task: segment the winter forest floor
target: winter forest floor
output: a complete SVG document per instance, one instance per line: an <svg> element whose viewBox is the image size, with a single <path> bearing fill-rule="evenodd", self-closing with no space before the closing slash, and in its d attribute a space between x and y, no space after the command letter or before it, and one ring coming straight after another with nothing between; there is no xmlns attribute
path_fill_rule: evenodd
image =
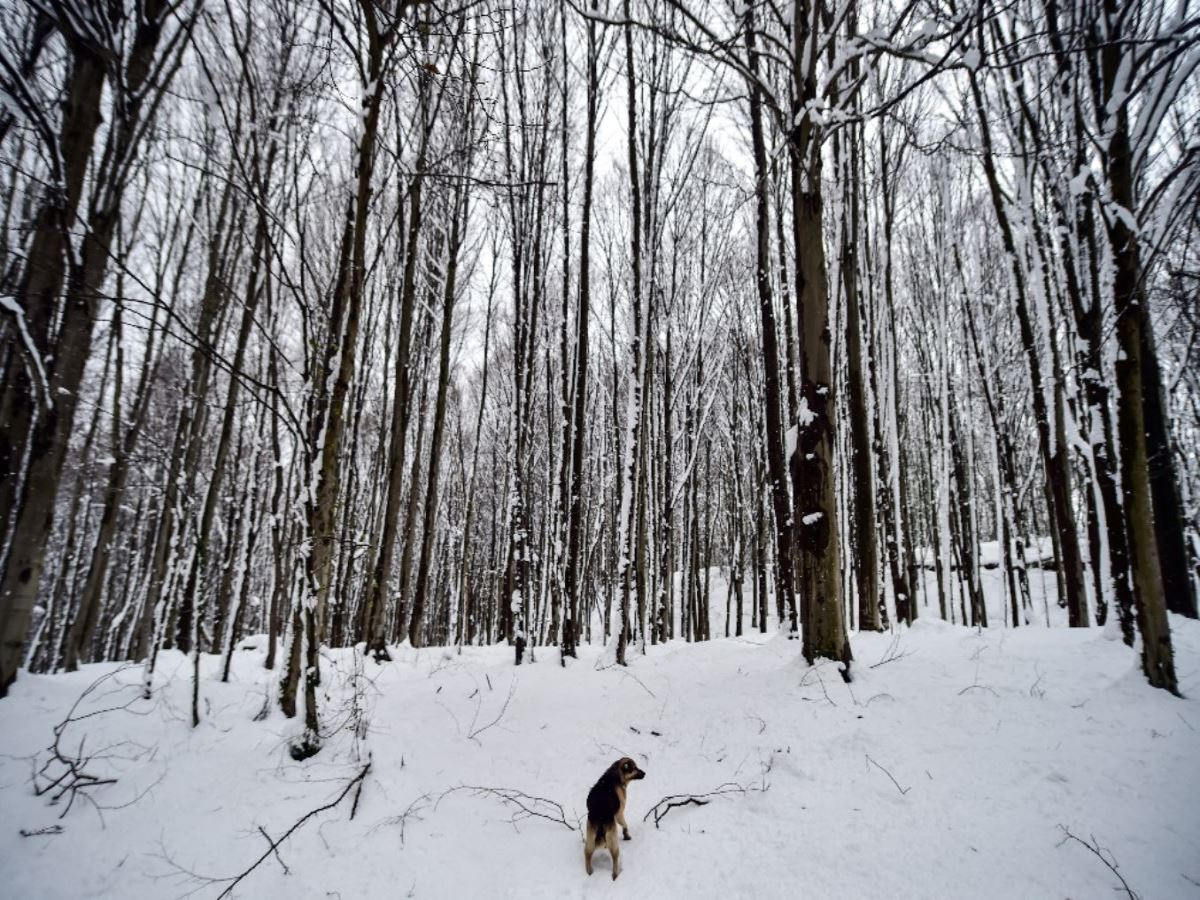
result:
<svg viewBox="0 0 1200 900"><path fill-rule="evenodd" d="M1200 622L1171 619L1183 700L1146 686L1131 651L1101 629L955 627L928 616L898 634L855 634L855 680L846 686L832 665L805 666L798 644L770 634L652 647L620 669L595 645L562 670L555 651L539 649L536 663L514 669L507 647L401 650L382 667L347 650L327 652L322 672L323 726L331 732L319 756L298 765L286 753L297 726L272 707L259 719L273 682L257 640L235 654L230 684L219 683L219 659L205 658L201 726L191 729L189 665L179 653L161 656L153 699L140 700L141 669L93 664L72 675L22 676L0 708L0 896L15 898L216 897L265 853L262 863L232 889L235 897L957 897L1078 898L1123 896L1121 877L1140 898L1200 897ZM628 816L634 840L622 844L622 875L614 885L607 853L597 852L595 875L584 874L579 828L589 787L621 755L635 756L648 775L630 787ZM86 773L117 781L81 791L69 813L33 793L31 778L76 698L97 681L60 736L63 753L89 756ZM672 807L656 826L642 819L666 795L717 792L707 804ZM268 852L299 819L337 798ZM1067 831L1102 851L1115 872Z"/></svg>

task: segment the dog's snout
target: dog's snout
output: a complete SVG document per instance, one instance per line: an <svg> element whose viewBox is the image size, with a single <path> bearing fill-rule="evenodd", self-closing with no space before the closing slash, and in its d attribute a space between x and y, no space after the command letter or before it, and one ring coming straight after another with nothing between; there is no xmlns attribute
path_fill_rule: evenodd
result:
<svg viewBox="0 0 1200 900"><path fill-rule="evenodd" d="M639 768L636 772L635 779L643 779L646 775L645 771Z"/></svg>

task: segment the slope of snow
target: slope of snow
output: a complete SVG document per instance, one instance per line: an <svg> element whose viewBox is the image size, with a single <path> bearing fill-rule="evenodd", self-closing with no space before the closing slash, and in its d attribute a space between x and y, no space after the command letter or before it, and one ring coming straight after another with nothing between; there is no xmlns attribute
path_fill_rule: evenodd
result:
<svg viewBox="0 0 1200 900"><path fill-rule="evenodd" d="M327 653L322 668L323 725L333 732L319 756L298 765L286 753L298 725L274 711L256 721L272 683L255 640L235 655L232 683L218 683L219 660L206 657L200 728L189 727L189 664L178 653L162 655L154 699L139 700L140 670L97 664L72 675L22 676L0 708L0 895L25 898L217 897L232 877L263 855L302 815L337 798L370 758L353 820L354 789L332 808L309 819L233 891L236 897L819 897L1109 897L1121 884L1096 856L1064 835L1063 827L1111 852L1122 876L1145 898L1195 896L1200 890L1200 776L1200 624L1172 618L1184 700L1146 687L1130 650L1097 629L995 628L980 633L929 619L897 635L855 635L855 681L847 687L829 664L806 667L797 644L774 635L652 647L624 668L597 668L602 648L589 647L564 670L551 650L539 650L536 664L513 668L508 647L398 650L396 662L379 666L349 650ZM584 874L579 826L588 789L605 767L621 755L635 756L648 775L630 788L628 816L634 839L622 845L622 875L614 885L607 854L598 851L594 876ZM107 674L75 715L130 704L71 723L59 745L95 756L89 771L118 781L94 788L67 813L32 793L31 777L65 712L85 688ZM495 795L452 787L511 789L562 804L567 825L522 814ZM724 784L746 789L670 810L657 827L642 818L665 795L711 792ZM57 824L62 833L21 836Z"/></svg>

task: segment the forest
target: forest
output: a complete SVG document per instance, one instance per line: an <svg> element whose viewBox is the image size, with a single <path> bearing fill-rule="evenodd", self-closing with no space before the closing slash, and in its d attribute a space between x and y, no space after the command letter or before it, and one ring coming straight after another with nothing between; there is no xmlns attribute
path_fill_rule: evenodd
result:
<svg viewBox="0 0 1200 900"><path fill-rule="evenodd" d="M453 715L465 746L510 740L508 723L533 714L516 691L539 691L547 708L609 690L614 729L662 738L670 710L618 718L693 679L763 678L763 653L787 655L800 686L760 695L782 716L859 710L861 692L939 691L942 656L951 702L1045 699L1045 673L1096 685L1118 679L1089 709L1172 733L1162 771L1196 787L1189 692L1200 694L1200 11L1192 0L20 0L0 17L0 722L36 743L52 733L33 698L70 712L53 731L51 788L93 798L107 773L70 740L95 679L126 679L128 708L165 709L204 746L230 706L259 699L230 729L276 728L288 767L357 759L354 808L398 747L362 755L371 690L381 691L373 722L442 752L432 736ZM691 808L751 800L798 738L775 738L756 785L712 771L715 793L676 785ZM464 678L477 722L394 692L424 685L413 673ZM865 767L909 795L945 774L913 763L907 776L889 770L876 746ZM1104 892L1120 877L1113 853L1065 827ZM759 706L737 713L749 753L780 728ZM1023 896L1089 893L1078 882L1037 882ZM264 869L301 863L266 836ZM528 794L483 794L548 818ZM1022 659L993 682L981 660ZM1066 696L1051 732L1088 701ZM243 879L208 879L230 897ZM22 864L5 843L0 869Z"/></svg>
<svg viewBox="0 0 1200 900"><path fill-rule="evenodd" d="M1175 691L1167 610L1195 618L1200 562L1196 281L1200 266L1198 24L1187 4L1028 1L795 4L536 2L520 10L486 2L111 2L33 1L4 21L2 420L0 437L2 556L0 680L102 660L152 660L158 648L225 654L245 634L269 635L268 667L281 666L283 712L315 707L300 674L322 647L510 642L516 659L618 636L617 659L648 643L713 638L709 568L725 569L733 601L760 629L784 619L806 654L851 663L846 630L878 630L925 615L983 627L1028 623L1028 564L1050 566L1071 627L1117 622L1153 685ZM983 566L1003 569L1004 623L988 622L979 581Z"/></svg>
<svg viewBox="0 0 1200 900"><path fill-rule="evenodd" d="M984 628L1029 624L1029 565L1050 567L1071 628L1117 623L1153 686L1176 691L1167 610L1195 618L1200 565L1200 376L1196 295L1200 270L1199 25L1189 5L1079 1L762 3L474 3L47 0L29 3L3 22L3 278L0 524L3 528L0 680L102 660L148 660L161 648L227 655L244 634L268 634L267 667L281 670L280 705L318 731L312 668L319 646L350 646L512 644L516 661L617 637L617 661L651 643L712 638L710 568L724 570L737 630L782 621L813 658L837 659L852 678L848 630L880 630L927 615ZM980 584L985 566L1002 571L1003 622L989 621Z"/></svg>

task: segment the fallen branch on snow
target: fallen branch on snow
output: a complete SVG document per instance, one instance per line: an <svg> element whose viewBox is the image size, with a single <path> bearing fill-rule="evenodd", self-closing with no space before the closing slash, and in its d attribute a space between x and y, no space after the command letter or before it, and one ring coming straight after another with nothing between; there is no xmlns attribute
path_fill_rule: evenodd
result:
<svg viewBox="0 0 1200 900"><path fill-rule="evenodd" d="M418 796L411 802L404 812L397 816L387 818L371 828L372 832L383 826L399 825L401 846L405 844L406 827L410 818L416 821L421 821L421 814L430 799L430 794L426 793Z"/></svg>
<svg viewBox="0 0 1200 900"><path fill-rule="evenodd" d="M479 744L478 736L493 727L499 724L505 715L515 693L517 685L517 680L515 674L511 680L508 693L496 717L486 725L475 728L481 706L481 702L477 704L470 731L467 738ZM489 690L491 690L490 678L488 678Z"/></svg>
<svg viewBox="0 0 1200 900"><path fill-rule="evenodd" d="M62 826L58 824L31 830L23 828L19 829L20 836L27 838L37 836L62 834L64 830Z"/></svg>
<svg viewBox="0 0 1200 900"><path fill-rule="evenodd" d="M999 695L994 689L989 686L980 684L973 684L964 688L957 693L961 696L972 690L981 690L989 692L995 697L999 697Z"/></svg>
<svg viewBox="0 0 1200 900"><path fill-rule="evenodd" d="M866 759L869 764L873 765L885 774L890 779L902 796L907 794L911 789L911 787L906 788L901 786L892 774L885 768L866 754Z"/></svg>
<svg viewBox="0 0 1200 900"><path fill-rule="evenodd" d="M1086 848L1102 861L1105 865L1121 883L1121 888L1127 895L1130 900L1140 900L1139 896L1129 885L1122 875L1118 871L1119 865L1111 852L1100 847L1093 834L1090 841L1085 841L1072 833L1068 827L1060 824L1059 828L1063 831L1064 836L1057 846L1060 847L1069 841L1075 841Z"/></svg>
<svg viewBox="0 0 1200 900"><path fill-rule="evenodd" d="M434 806L435 811L442 800L449 795L461 791L468 791L478 796L489 796L517 809L510 820L513 825L526 818L542 818L561 825L574 832L576 828L566 818L562 805L555 801L540 797L533 796L512 788L496 788L484 786L461 785L442 792Z"/></svg>
<svg viewBox="0 0 1200 900"><path fill-rule="evenodd" d="M88 792L90 789L117 783L116 777L101 777L88 770L92 763L117 758L129 762L142 759L150 750L129 740L85 753L88 734L81 736L77 749L71 750L65 746L64 735L71 726L87 719L118 711L130 711L131 706L143 699L140 689L123 703L78 714L78 707L106 682L134 665L125 664L103 675L90 684L73 703L65 718L53 727L53 741L46 749L47 759L33 774L33 788L36 796L50 795L49 804L55 805L66 796L68 802L58 818L65 818L77 798L82 797L89 801L99 812L102 808ZM120 756L112 751L125 747L134 747L137 751L131 756ZM118 689L131 686L118 683Z"/></svg>
<svg viewBox="0 0 1200 900"><path fill-rule="evenodd" d="M733 782L727 782L712 791L699 794L683 794L669 795L663 798L650 809L642 819L648 822L653 815L655 828L659 828L660 821L673 809L692 805L699 806L708 805L712 800L718 797L734 794L743 796L752 792L765 792L768 786L746 786Z"/></svg>
<svg viewBox="0 0 1200 900"><path fill-rule="evenodd" d="M218 895L219 899L233 896L234 889L269 857L275 855L286 872L287 868L278 852L278 848L307 821L320 813L335 808L357 785L360 791L355 795L354 806L351 811L351 818L353 818L362 784L371 768L371 762L370 758L354 778L347 782L342 791L330 802L309 811L301 817L277 839L272 839L260 826L259 830L267 840L269 848L248 867L236 876L208 879L215 883L227 882L223 891Z"/></svg>
<svg viewBox="0 0 1200 900"><path fill-rule="evenodd" d="M901 635L898 631L893 637L886 651L879 661L869 666L872 669L878 668L889 663L903 659L913 654L913 651L901 651L900 647Z"/></svg>

